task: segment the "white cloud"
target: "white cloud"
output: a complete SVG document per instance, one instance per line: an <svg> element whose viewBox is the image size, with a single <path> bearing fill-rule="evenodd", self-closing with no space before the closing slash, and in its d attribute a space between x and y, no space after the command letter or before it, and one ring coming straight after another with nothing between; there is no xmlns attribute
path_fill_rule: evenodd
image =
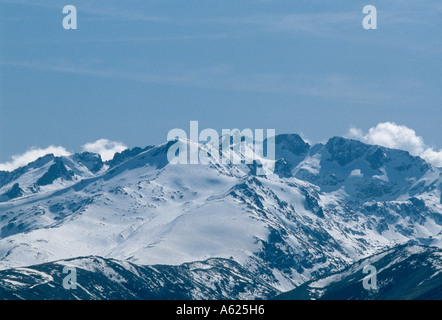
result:
<svg viewBox="0 0 442 320"><path fill-rule="evenodd" d="M52 154L55 156L68 156L72 154L63 147L59 146L51 146L53 145L43 149L34 147L22 154L18 155L13 155L11 158L12 160L8 162L0 164L0 170L5 171L13 171L13 170L26 165L31 162L36 160L41 157L48 154Z"/></svg>
<svg viewBox="0 0 442 320"><path fill-rule="evenodd" d="M374 127L370 128L367 134L363 134L362 130L355 128L350 129L349 135L359 139L366 143L380 145L391 148L406 150L414 155L418 155L422 154L425 148L425 145L422 137L418 136L414 130L402 125L398 125L392 122L387 122L383 123L380 123Z"/></svg>
<svg viewBox="0 0 442 320"><path fill-rule="evenodd" d="M369 144L380 145L390 148L406 150L412 155L419 156L431 163L439 167L442 167L442 150L437 151L425 145L423 138L417 135L414 130L403 125L398 125L393 122L384 122L376 125L376 126L369 129L368 133L364 134L363 130L356 128L350 128L347 136L364 142Z"/></svg>
<svg viewBox="0 0 442 320"><path fill-rule="evenodd" d="M102 159L105 161L110 160L112 159L115 153L120 152L128 148L127 147L127 146L120 142L111 141L106 139L100 139L96 141L91 143L88 143L82 146L83 151L85 151L100 154Z"/></svg>
<svg viewBox="0 0 442 320"><path fill-rule="evenodd" d="M46 148L39 148L33 147L24 153L12 156L10 161L4 163L0 163L0 171L12 171L20 167L28 164L47 154L52 154L55 156L70 156L72 153L68 151L62 146L54 146L52 145ZM123 143L112 141L105 139L100 139L94 142L86 144L82 146L83 151L86 151L100 154L104 161L112 159L115 153L123 151L128 148Z"/></svg>
<svg viewBox="0 0 442 320"><path fill-rule="evenodd" d="M425 159L429 162L433 164L438 167L442 167L442 150L436 151L431 148L429 148L425 150L421 156L421 157Z"/></svg>

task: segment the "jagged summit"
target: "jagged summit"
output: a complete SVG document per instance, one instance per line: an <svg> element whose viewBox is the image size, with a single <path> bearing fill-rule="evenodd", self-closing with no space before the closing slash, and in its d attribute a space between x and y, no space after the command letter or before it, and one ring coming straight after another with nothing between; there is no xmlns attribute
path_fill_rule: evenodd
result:
<svg viewBox="0 0 442 320"><path fill-rule="evenodd" d="M355 140L347 139L340 137L332 137L325 145L325 147L328 152L330 157L325 160L336 161L339 165L344 166L355 160L360 158L364 154L366 153L370 146L359 141Z"/></svg>
<svg viewBox="0 0 442 320"><path fill-rule="evenodd" d="M275 144L279 147L281 151L284 150L290 151L292 154L297 155L304 155L309 151L310 147L310 145L302 139L299 135L295 134L280 134L275 137Z"/></svg>
<svg viewBox="0 0 442 320"><path fill-rule="evenodd" d="M117 154L109 161L103 161L97 154L85 153L64 157L45 156L17 170L0 173L0 270L86 256L99 256L140 265L181 265L214 258L228 260L230 266L237 264L255 276L255 284L281 293L312 279L339 271L355 262L393 246L413 240L425 245L442 246L442 174L440 170L404 151L369 145L353 140L336 137L323 144L310 145L299 136L283 134L275 137L275 160L261 158L261 163L266 169L266 175L256 175L256 165L217 162L213 153L218 151L187 139L178 142L208 154L208 163L170 164L167 158L168 149L177 141L172 141L156 146L129 149ZM247 148L238 148L235 156L244 159ZM269 172L270 164L274 165L274 172Z"/></svg>

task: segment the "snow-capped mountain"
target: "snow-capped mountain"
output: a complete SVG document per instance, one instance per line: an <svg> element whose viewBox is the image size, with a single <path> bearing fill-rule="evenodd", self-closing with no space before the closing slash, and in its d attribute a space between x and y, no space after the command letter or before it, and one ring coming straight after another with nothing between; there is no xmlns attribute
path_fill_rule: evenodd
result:
<svg viewBox="0 0 442 320"><path fill-rule="evenodd" d="M23 167L21 167L11 172L3 171L0 172L0 201L4 202L24 196L46 191L51 191L71 185L85 178L89 178L100 172L104 165L99 154L85 153L78 154L68 157L59 157L49 154Z"/></svg>
<svg viewBox="0 0 442 320"><path fill-rule="evenodd" d="M216 162L212 149L192 141L178 141L207 153L210 164L171 165L167 160L167 151L174 141L151 147L130 149L115 155L113 160L104 163L98 155L86 153L65 157L46 156L12 172L0 172L0 269L8 269L88 256L98 256L108 262L112 259L141 266L164 265L177 266L215 258L237 264L255 277L254 282L269 286L274 292L287 291L306 282L341 270L359 260L414 239L424 245L442 246L442 170L404 151L369 145L353 140L336 137L323 144L309 145L299 135L287 134L276 136L276 159L271 167L261 162L267 176L256 176L256 165L234 165ZM245 145L236 156L244 158L249 150Z"/></svg>
<svg viewBox="0 0 442 320"><path fill-rule="evenodd" d="M274 296L279 292L272 287L261 281L253 274L232 260L213 258L206 261L188 263L178 266L157 265L151 266L139 266L126 261L90 256L52 262L24 268L14 268L0 271L0 299L16 300L45 299L80 299L84 300L99 299L127 299L160 300L224 299L262 299ZM68 275L62 271L65 267L71 268L75 267L78 286L74 289L63 289L63 279Z"/></svg>
<svg viewBox="0 0 442 320"><path fill-rule="evenodd" d="M328 300L332 299L347 300L366 300L370 299L395 300L411 300L420 299L428 300L433 299L440 300L442 292L442 250L435 247L427 247L410 243L387 250L357 262L348 267L344 270L325 277L307 282L293 290L279 295L275 299L301 300L316 299ZM363 281L368 272L363 272L364 267L369 265L376 268L376 288L364 289Z"/></svg>

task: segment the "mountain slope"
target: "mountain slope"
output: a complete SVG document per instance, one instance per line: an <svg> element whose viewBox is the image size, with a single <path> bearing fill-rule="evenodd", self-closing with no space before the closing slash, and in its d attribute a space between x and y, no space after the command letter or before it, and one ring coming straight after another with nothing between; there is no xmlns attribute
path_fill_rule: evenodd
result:
<svg viewBox="0 0 442 320"><path fill-rule="evenodd" d="M399 246L355 263L344 270L322 278L307 282L293 290L282 294L274 298L279 300L313 299L328 300L332 299L345 300L411 300L415 299L438 300L442 299L442 250L438 248L409 244ZM363 285L364 279L369 272L363 273L363 268L368 265L372 265L377 269L376 281L377 285L375 289L365 289Z"/></svg>
<svg viewBox="0 0 442 320"><path fill-rule="evenodd" d="M30 267L9 269L0 271L0 299L13 300L53 299L58 300L79 299L83 300L142 299L155 300L159 299L180 300L198 299L202 300L227 299L245 299L268 298L278 293L274 288L260 281L237 263L231 260L213 258L205 261L189 263L178 266L155 265L151 266L140 266L127 262L93 256L42 264ZM73 268L75 268L75 288L63 288L64 277L71 277Z"/></svg>
<svg viewBox="0 0 442 320"><path fill-rule="evenodd" d="M253 165L218 163L211 149L191 141L178 141L189 149L193 146L208 155L209 164L170 165L167 159L167 150L175 141L153 147L137 148L120 153L111 161L102 164L90 154L80 162L77 155L57 160L50 156L10 174L4 190L15 196L0 203L0 270L86 256L96 256L130 262L139 265L178 265L215 258L232 260L278 291L287 291L305 282L343 269L356 261L391 247L414 240L427 245L442 245L441 170L403 151L390 149L341 138L332 138L326 144L308 145L297 135L281 135L276 137L276 160L260 159L267 176L257 176ZM39 191L32 192L24 187L37 183L57 162L63 164ZM250 146L244 146L235 156L244 159L243 150L250 150ZM274 164L275 174L268 171Z"/></svg>

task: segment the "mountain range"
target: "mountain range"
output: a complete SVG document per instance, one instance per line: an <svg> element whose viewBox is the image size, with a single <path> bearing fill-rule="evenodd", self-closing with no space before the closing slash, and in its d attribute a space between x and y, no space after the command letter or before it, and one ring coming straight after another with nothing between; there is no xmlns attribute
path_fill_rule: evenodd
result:
<svg viewBox="0 0 442 320"><path fill-rule="evenodd" d="M47 155L11 172L0 171L0 298L13 299L271 299L442 299L441 259L442 237L442 170L405 151L387 148L340 137L333 137L326 142L311 145L296 134L282 134L275 137L275 160L261 159L273 164L261 163L267 175L256 176L256 164L228 164L217 161L209 146L188 140L171 141L160 145L129 149L115 155L112 160L103 161L98 154L84 153L63 157ZM166 153L173 142L192 145L208 155L210 164L169 164ZM378 269L378 289L375 293L363 288L361 268L370 262ZM77 268L78 289L68 290L62 287L63 268L66 264ZM232 147L243 160L248 146Z"/></svg>

